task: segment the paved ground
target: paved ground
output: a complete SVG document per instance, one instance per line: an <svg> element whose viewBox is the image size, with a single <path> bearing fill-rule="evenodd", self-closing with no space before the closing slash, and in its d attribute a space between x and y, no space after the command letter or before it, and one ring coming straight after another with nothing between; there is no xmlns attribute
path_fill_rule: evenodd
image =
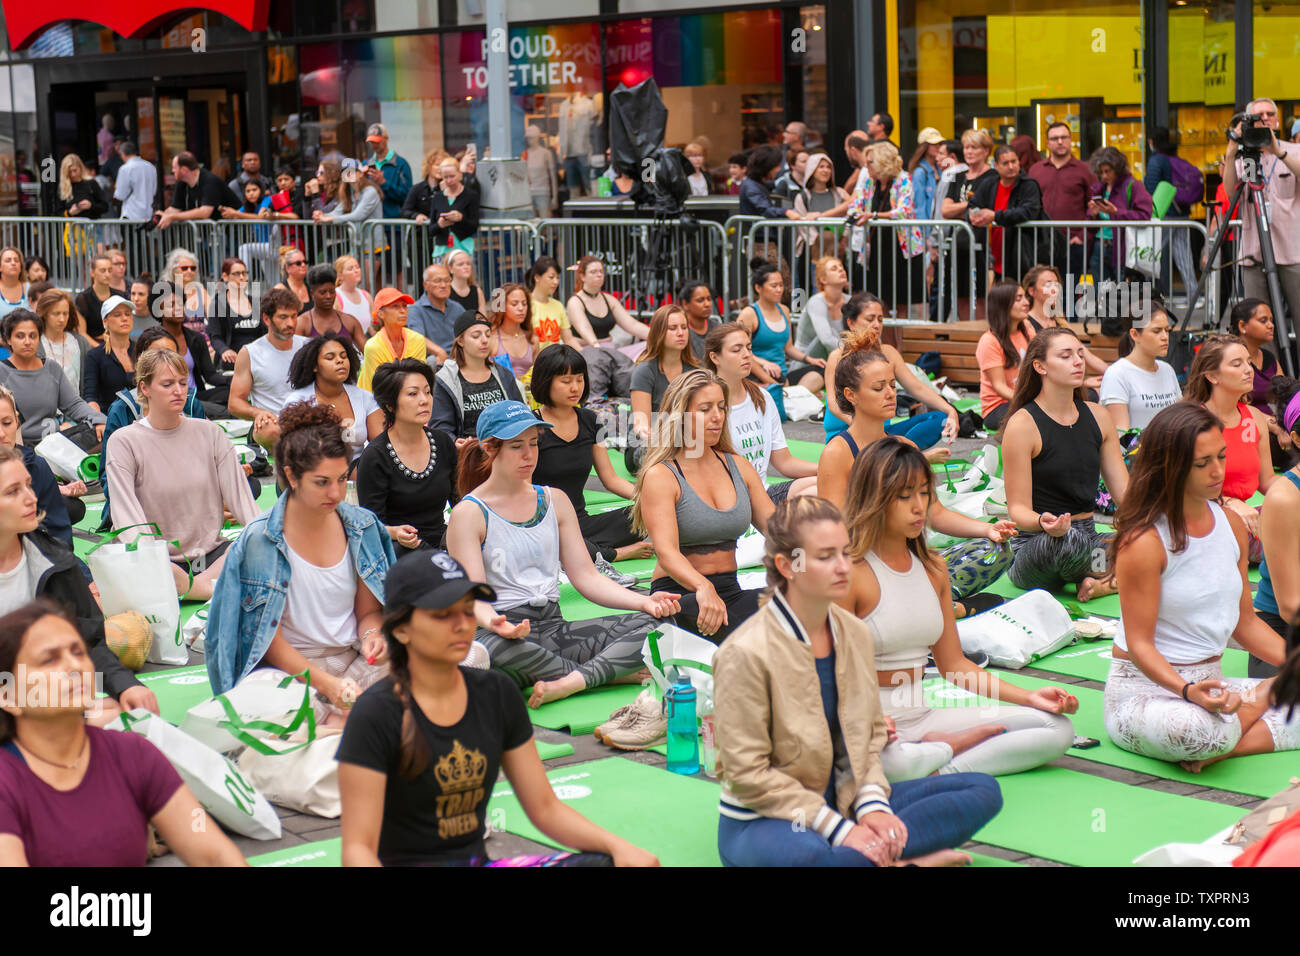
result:
<svg viewBox="0 0 1300 956"><path fill-rule="evenodd" d="M1161 778L1065 756L1051 765L1136 786L1244 808L1242 813L1262 802L1255 797ZM339 822L280 809L285 834L279 841L259 841L236 836L235 842L246 855L251 856L340 836ZM656 752L626 753L607 748L589 735L577 737L558 731L534 728L537 740L571 744L574 750L572 755L547 761L548 770L611 756L663 767L667 760ZM494 858L529 853L550 852L551 848L509 833L496 833L488 838L488 853ZM1028 865L1041 866L1062 866L1058 862L1037 858L1003 848L971 843L966 849ZM785 428L788 438L819 443L825 436L820 422L787 423ZM1018 673L1101 690L1105 685L1096 681L1078 679L1027 668ZM978 449L991 439L957 439L952 445L954 456ZM157 866L179 866L181 862L173 855L168 855L150 864ZM194 657L192 663L201 663L202 657Z"/></svg>

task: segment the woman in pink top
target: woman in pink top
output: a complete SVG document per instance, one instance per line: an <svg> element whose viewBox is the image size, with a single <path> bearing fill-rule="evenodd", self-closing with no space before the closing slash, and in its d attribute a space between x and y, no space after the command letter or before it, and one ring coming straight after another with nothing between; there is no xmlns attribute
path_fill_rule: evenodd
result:
<svg viewBox="0 0 1300 956"><path fill-rule="evenodd" d="M1022 357L1034 332L1033 326L1026 321L1030 308L1030 300L1018 283L1010 281L995 283L989 292L987 302L989 330L980 337L975 353L980 371L981 414L988 430L997 430L1005 416L1015 388Z"/></svg>
<svg viewBox="0 0 1300 956"><path fill-rule="evenodd" d="M531 369L534 359L531 299L527 290L523 285L512 283L501 288L503 311L490 314L493 327L496 345L495 355L508 357L515 376L522 381Z"/></svg>
<svg viewBox="0 0 1300 956"><path fill-rule="evenodd" d="M1246 503L1257 492L1267 492L1275 478L1269 441L1268 416L1242 401L1254 387L1254 371L1246 344L1236 335L1214 335L1202 345L1190 369L1184 393L1184 398L1202 405L1217 416L1222 423L1227 455L1226 472L1222 490L1222 505L1242 517L1247 527L1250 563L1257 564L1264 558L1259 535L1259 509Z"/></svg>

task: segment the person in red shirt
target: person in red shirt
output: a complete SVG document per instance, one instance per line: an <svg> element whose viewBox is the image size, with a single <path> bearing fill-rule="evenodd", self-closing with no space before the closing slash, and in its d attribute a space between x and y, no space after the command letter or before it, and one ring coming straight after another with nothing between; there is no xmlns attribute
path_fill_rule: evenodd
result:
<svg viewBox="0 0 1300 956"><path fill-rule="evenodd" d="M975 227L991 227L989 242L992 282L1005 277L1016 282L1040 260L1036 232L1032 229L1021 231L1012 229L1023 223L1041 219L1043 214L1041 192L1036 182L1021 171L1018 157L1013 147L1002 145L995 150L993 156L997 179L988 178L977 185L969 200L967 219Z"/></svg>
<svg viewBox="0 0 1300 956"><path fill-rule="evenodd" d="M1048 157L1028 168L1028 174L1040 187L1045 218L1056 220L1086 220L1089 195L1098 179L1087 163L1073 156L1072 130L1066 122L1053 122L1047 129ZM1053 230L1052 262L1068 265L1068 275L1080 276L1084 273L1085 257L1084 229Z"/></svg>

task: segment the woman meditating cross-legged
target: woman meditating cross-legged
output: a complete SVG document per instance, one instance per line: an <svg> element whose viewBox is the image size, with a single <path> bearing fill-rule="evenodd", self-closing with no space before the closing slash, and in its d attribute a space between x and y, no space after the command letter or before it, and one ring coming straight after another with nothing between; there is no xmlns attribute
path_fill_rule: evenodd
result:
<svg viewBox="0 0 1300 956"><path fill-rule="evenodd" d="M1247 539L1242 519L1218 503L1227 471L1227 449L1219 418L1192 402L1180 402L1158 413L1145 430L1127 495L1118 512L1113 552L1123 614L1105 690L1105 722L1108 735L1122 748L1148 757L1175 762L1194 773L1224 757L1300 749L1300 711L1272 705L1273 679L1223 678L1221 658L1230 638L1269 664L1280 665L1286 653L1284 641L1254 612L1247 575Z"/></svg>
<svg viewBox="0 0 1300 956"><path fill-rule="evenodd" d="M925 522L934 493L934 477L922 453L906 441L889 436L864 450L851 470L847 521L853 565L850 593L838 603L867 622L875 648L875 665L885 715L893 720L898 739L885 748L881 756L889 780L915 779L934 773L977 771L995 775L1014 774L1062 757L1073 741L1073 726L1063 715L1076 712L1079 701L1059 687L1028 691L1003 681L969 660L960 646L949 591L948 569L938 555L925 546ZM922 692L923 671L931 654L945 680L978 694L1005 702L1002 706L932 708L925 705Z"/></svg>
<svg viewBox="0 0 1300 956"><path fill-rule="evenodd" d="M763 607L733 632L714 657L715 722L719 746L716 771L722 783L718 841L720 859L727 866L829 866L948 865L970 863L970 856L955 850L999 812L1003 800L996 780L984 774L959 773L889 784L881 758L890 734L881 704L870 632L864 623L835 603L847 599L850 585L849 537L837 508L820 497L800 496L780 502L767 524L765 565L769 587Z"/></svg>
<svg viewBox="0 0 1300 956"><path fill-rule="evenodd" d="M538 456L538 430L555 426L535 417L522 402L506 401L487 407L478 418L477 435L461 449L458 479L463 499L451 512L446 539L448 551L474 580L483 580L496 592L496 601L475 603L479 630L475 639L489 650L492 667L503 671L521 687L532 687L531 708L642 671L641 648L656 619L678 612L677 595L660 592L648 595L619 586L596 569L587 550L574 509L566 495L531 483ZM581 621L567 621L560 611L558 573L562 570L584 598L607 607L640 613Z"/></svg>
<svg viewBox="0 0 1300 956"><path fill-rule="evenodd" d="M1016 389L1003 428L1002 450L1008 511L1020 532L1011 542L1015 557L1007 574L1018 588L1057 590L1064 584L1077 583L1080 602L1114 592L1115 586L1106 561L1106 538L1095 530L1093 515L1099 475L1103 475L1112 498L1121 504L1129 481L1113 420L1102 406L1084 400L1083 382L1086 371L1083 345L1069 328L1050 328L1039 333L1029 345L1019 371Z"/></svg>

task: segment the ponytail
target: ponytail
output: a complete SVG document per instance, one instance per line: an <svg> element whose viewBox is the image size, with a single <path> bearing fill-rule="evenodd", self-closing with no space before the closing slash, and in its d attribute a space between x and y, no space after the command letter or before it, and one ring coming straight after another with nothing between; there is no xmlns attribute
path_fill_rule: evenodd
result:
<svg viewBox="0 0 1300 956"><path fill-rule="evenodd" d="M395 635L395 629L409 622L413 611L413 607L403 606L385 614L381 627L387 641L389 668L393 691L401 703L403 710L400 733L398 770L402 777L412 781L418 778L428 766L430 755L428 744L414 717L412 683L409 667L409 654L406 646Z"/></svg>
<svg viewBox="0 0 1300 956"><path fill-rule="evenodd" d="M470 438L466 444L460 449L457 468L457 483L459 496L463 498L489 478L493 462L502 445L502 440L495 438L488 438L481 442L476 438Z"/></svg>

